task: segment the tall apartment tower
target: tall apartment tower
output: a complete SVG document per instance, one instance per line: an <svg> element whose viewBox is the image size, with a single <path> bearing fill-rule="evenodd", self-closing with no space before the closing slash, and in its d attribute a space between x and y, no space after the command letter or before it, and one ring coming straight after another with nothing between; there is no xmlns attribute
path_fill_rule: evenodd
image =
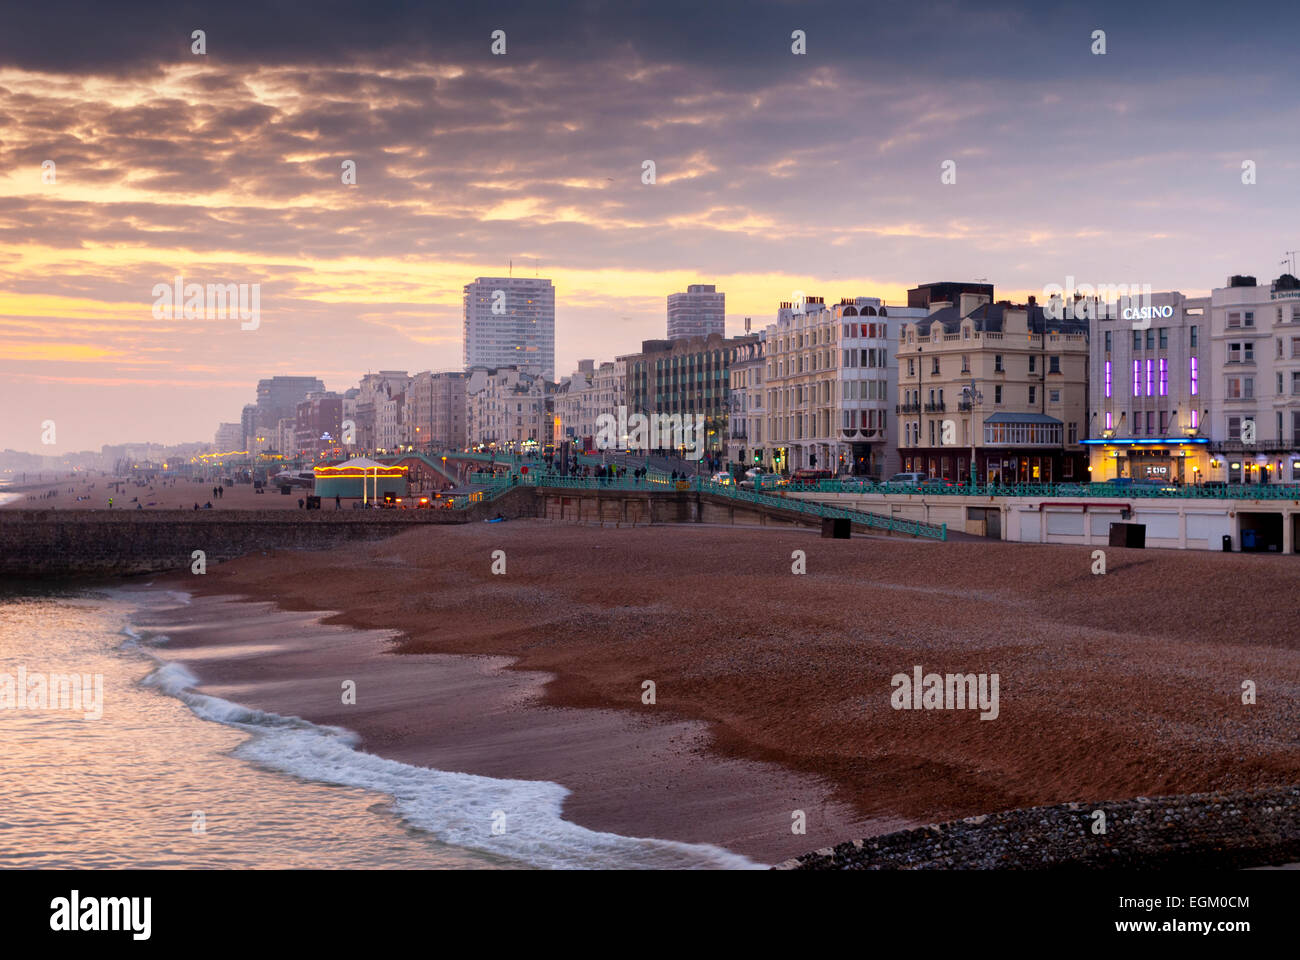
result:
<svg viewBox="0 0 1300 960"><path fill-rule="evenodd" d="M463 359L466 372L475 367L498 368L515 365L520 371L539 375L548 380L555 379L555 294L551 279L541 278L505 278L481 277L464 287L463 312Z"/></svg>
<svg viewBox="0 0 1300 960"><path fill-rule="evenodd" d="M712 284L690 284L686 292L669 294L667 298L667 340L691 337L707 337L714 334L725 337L725 293L716 291L716 286Z"/></svg>

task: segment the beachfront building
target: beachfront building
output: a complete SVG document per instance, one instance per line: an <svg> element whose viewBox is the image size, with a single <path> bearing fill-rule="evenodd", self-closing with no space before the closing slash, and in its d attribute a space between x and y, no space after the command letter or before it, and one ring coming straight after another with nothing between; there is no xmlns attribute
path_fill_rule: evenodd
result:
<svg viewBox="0 0 1300 960"><path fill-rule="evenodd" d="M538 376L512 366L501 368L475 368L469 372L466 386L468 446L516 451L534 451L550 441L552 434L551 414L555 385Z"/></svg>
<svg viewBox="0 0 1300 960"><path fill-rule="evenodd" d="M296 429L297 425L296 417L285 417L277 421L275 432L275 450L291 460L296 457L297 445Z"/></svg>
<svg viewBox="0 0 1300 960"><path fill-rule="evenodd" d="M706 337L691 337L672 340L643 340L641 353L623 356L627 372L626 403L628 414L703 417L704 433L703 453L708 457L722 457L725 453L729 412L729 362L734 346L758 339L754 335L728 339L716 333Z"/></svg>
<svg viewBox="0 0 1300 960"><path fill-rule="evenodd" d="M1209 404L1211 479L1249 484L1300 482L1300 282L1292 274L1283 274L1274 281L1260 286L1253 276L1232 276L1225 287L1213 289L1210 299L1210 336L1208 369L1204 379L1212 382Z"/></svg>
<svg viewBox="0 0 1300 960"><path fill-rule="evenodd" d="M241 423L219 423L214 439L215 451L225 453L244 449L241 445L243 441L243 429Z"/></svg>
<svg viewBox="0 0 1300 960"><path fill-rule="evenodd" d="M341 449L342 425L342 397L332 392L311 393L297 404L294 454L311 461Z"/></svg>
<svg viewBox="0 0 1300 960"><path fill-rule="evenodd" d="M550 381L555 378L555 293L551 280L542 278L481 277L464 287L463 304L463 360L466 373L475 368L499 369L510 366Z"/></svg>
<svg viewBox="0 0 1300 960"><path fill-rule="evenodd" d="M281 419L296 418L297 404L311 393L322 393L326 391L324 383L318 378L309 376L277 376L259 380L256 389L256 403L244 406L241 415L241 437L237 445L231 448L260 452L271 449L279 449L278 424Z"/></svg>
<svg viewBox="0 0 1300 960"><path fill-rule="evenodd" d="M761 465L764 461L764 414L766 346L766 329L757 333L756 338L732 347L729 368L730 382L728 428L726 455L729 462L749 467Z"/></svg>
<svg viewBox="0 0 1300 960"><path fill-rule="evenodd" d="M582 449L595 450L601 432L598 426L601 416L607 414L618 420L618 408L626 403L626 366L623 359L596 364L593 360L580 360L576 371L560 382L555 391L553 407L553 442L558 444L567 441L577 443Z"/></svg>
<svg viewBox="0 0 1300 960"><path fill-rule="evenodd" d="M295 416L298 403L312 393L323 393L326 389L325 384L319 378L307 376L277 376L270 378L259 380L256 389L257 399L256 403L263 421L274 424L283 418Z"/></svg>
<svg viewBox="0 0 1300 960"><path fill-rule="evenodd" d="M1111 306L1088 301L1091 318L1088 431L1089 475L1094 482L1122 478L1193 483L1215 478L1209 453L1210 407L1215 384L1207 366L1210 361L1208 298L1188 298L1176 290L1121 300ZM1083 313L1081 300L1072 309Z"/></svg>
<svg viewBox="0 0 1300 960"><path fill-rule="evenodd" d="M671 340L692 337L725 336L725 293L717 291L715 284L690 284L686 292L670 293L667 298L667 338Z"/></svg>
<svg viewBox="0 0 1300 960"><path fill-rule="evenodd" d="M387 397L379 400L376 406L376 441L377 449L382 452L391 452L399 450L408 445L407 424L405 415L406 405L406 389L393 388Z"/></svg>
<svg viewBox="0 0 1300 960"><path fill-rule="evenodd" d="M960 292L955 302L931 299L925 319L909 321L899 328L897 346L901 470L969 482L973 463L980 482L1027 483L1081 480L1087 476L1085 449L1087 403L1088 319L1072 317L1053 320L1031 296L1029 304L993 303L982 292Z"/></svg>
<svg viewBox="0 0 1300 960"><path fill-rule="evenodd" d="M800 302L782 302L775 323L767 328L765 353L766 443L771 455L763 460L780 472L813 469L883 478L897 470L897 441L889 411L897 391L897 366L893 357L894 333L905 321L923 318L925 309L887 305L882 299L873 297L846 298L828 308L822 297L806 297Z"/></svg>
<svg viewBox="0 0 1300 960"><path fill-rule="evenodd" d="M436 373L425 371L412 376L407 392L406 412L408 441L417 451L460 450L466 446L466 394L467 374L457 371Z"/></svg>
<svg viewBox="0 0 1300 960"><path fill-rule="evenodd" d="M552 442L557 444L566 441L575 443L585 449L591 449L595 432L594 421L591 415L591 390L595 369L594 361L589 359L579 360L577 369L557 385L553 399Z"/></svg>
<svg viewBox="0 0 1300 960"><path fill-rule="evenodd" d="M626 391L627 377L625 360L602 361L595 371L591 386L590 417L593 425L601 415L608 414L618 419L618 408L626 406Z"/></svg>
<svg viewBox="0 0 1300 960"><path fill-rule="evenodd" d="M840 340L838 436L832 454L836 471L884 479L901 469L898 454L898 414L894 412L898 393L898 365L894 349L897 339L890 334L909 321L924 318L928 308L917 307L887 306L880 298L859 297L843 300L831 310Z"/></svg>
<svg viewBox="0 0 1300 960"><path fill-rule="evenodd" d="M361 378L355 400L354 432L356 441L350 445L350 449L373 452L381 448L388 449L380 443L380 428L383 404L397 395L405 392L410 379L406 371L390 371L366 374Z"/></svg>

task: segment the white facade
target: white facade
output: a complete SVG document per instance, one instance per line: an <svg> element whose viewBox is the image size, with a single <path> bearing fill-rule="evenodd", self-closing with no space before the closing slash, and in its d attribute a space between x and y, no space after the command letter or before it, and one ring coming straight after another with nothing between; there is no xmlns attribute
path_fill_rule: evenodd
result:
<svg viewBox="0 0 1300 960"><path fill-rule="evenodd" d="M550 441L552 432L551 415L554 386L539 377L512 367L498 369L476 368L470 371L466 391L468 441L471 447L480 445L505 449L515 449L535 443L544 444Z"/></svg>
<svg viewBox="0 0 1300 960"><path fill-rule="evenodd" d="M782 471L810 468L885 477L897 470L899 437L896 418L890 415L898 394L896 345L901 324L927 316L927 309L885 305L878 297L856 297L827 308L820 297L807 297L802 304L782 303L776 321L766 331L765 410L767 418L764 462Z"/></svg>
<svg viewBox="0 0 1300 960"><path fill-rule="evenodd" d="M1234 483L1300 482L1300 282L1286 273L1271 283L1254 284L1254 278L1237 277L1226 286L1212 290L1210 307L1212 399L1209 407L1211 454L1216 460L1214 478Z"/></svg>
<svg viewBox="0 0 1300 960"><path fill-rule="evenodd" d="M243 441L243 428L241 423L220 423L214 437L214 444L217 452L224 453L233 452L239 450Z"/></svg>
<svg viewBox="0 0 1300 960"><path fill-rule="evenodd" d="M728 432L726 451L728 461L751 467L764 462L765 408L766 331L759 331L758 340L734 346L729 367L730 390L729 395Z"/></svg>
<svg viewBox="0 0 1300 960"><path fill-rule="evenodd" d="M476 367L497 368L515 366L521 371L539 375L547 380L555 379L555 293L551 280L542 278L503 278L481 277L464 287L463 308L463 359L466 372Z"/></svg>
<svg viewBox="0 0 1300 960"><path fill-rule="evenodd" d="M383 405L395 396L406 393L410 380L406 371L381 371L364 375L360 380L357 393L351 405L355 431L355 443L351 445L353 449L364 451L395 448L399 438L396 424L391 420L397 414L390 408L387 415L390 420L385 428Z"/></svg>

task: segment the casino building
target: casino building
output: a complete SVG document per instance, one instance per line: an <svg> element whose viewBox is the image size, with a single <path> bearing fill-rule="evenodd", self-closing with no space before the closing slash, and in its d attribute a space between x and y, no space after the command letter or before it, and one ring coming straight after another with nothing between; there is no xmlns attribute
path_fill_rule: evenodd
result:
<svg viewBox="0 0 1300 960"><path fill-rule="evenodd" d="M1216 382L1212 370L1209 298L1188 298L1176 290L1123 301L1094 319L1090 348L1090 374L1088 440L1090 477L1094 482L1122 478L1191 484L1217 478L1210 453L1212 393Z"/></svg>

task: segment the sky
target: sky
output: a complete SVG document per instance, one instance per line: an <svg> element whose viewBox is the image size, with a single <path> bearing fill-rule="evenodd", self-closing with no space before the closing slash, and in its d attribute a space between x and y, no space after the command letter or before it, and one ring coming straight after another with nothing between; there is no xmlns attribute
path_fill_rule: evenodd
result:
<svg viewBox="0 0 1300 960"><path fill-rule="evenodd" d="M544 276L555 281L557 373L631 352L665 332L665 296L692 283L715 283L727 294L728 334L769 322L795 291L827 297L878 296L899 304L918 282L987 279L1001 298L1021 300L1055 282L1126 283L1202 295L1236 272L1274 278L1287 251L1300 247L1300 71L1293 6L1283 3L738 2L414 3L95 4L52 1L6 10L0 61L0 447L54 455L128 441L211 441L219 421L237 421L261 377L314 374L341 392L367 371L460 369L462 286L479 276ZM155 285L185 282L260 285L260 319L155 317ZM492 54L493 31L505 31L505 54ZM193 30L204 30L206 54L193 53ZM356 184L343 183L343 162L355 162ZM1255 183L1242 183L1242 162L1255 163ZM1104 30L1106 53L1094 54L1094 30ZM792 52L794 30L804 33L806 53ZM655 162L655 183L643 183L644 161Z"/></svg>

